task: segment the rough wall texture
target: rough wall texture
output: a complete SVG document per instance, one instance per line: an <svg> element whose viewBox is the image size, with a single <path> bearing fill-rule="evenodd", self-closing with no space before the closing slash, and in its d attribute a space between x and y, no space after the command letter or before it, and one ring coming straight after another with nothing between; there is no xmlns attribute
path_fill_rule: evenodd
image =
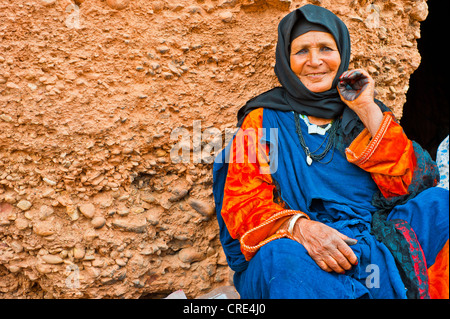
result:
<svg viewBox="0 0 450 319"><path fill-rule="evenodd" d="M221 285L229 285L230 274L219 241L212 196L211 156L219 147L228 128L234 128L236 111L245 101L277 84L273 71L277 23L288 12L306 3L311 3L329 8L342 18L349 27L353 44L351 68L364 67L375 77L380 97L400 118L410 75L421 63L415 40L420 37L420 23L428 14L426 2L421 0L317 0L313 1L285 0L74 0L0 0L0 173L0 298L119 298L160 297L181 288L191 299ZM174 158L181 152L171 152L176 144L192 151L181 163ZM179 132L192 133L183 139ZM203 157L196 152L203 147ZM212 138L214 131L222 134Z"/></svg>

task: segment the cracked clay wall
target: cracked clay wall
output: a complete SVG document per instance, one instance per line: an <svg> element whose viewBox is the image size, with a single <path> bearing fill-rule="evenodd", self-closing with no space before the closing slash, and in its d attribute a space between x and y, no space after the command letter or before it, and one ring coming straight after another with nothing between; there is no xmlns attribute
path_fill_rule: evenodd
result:
<svg viewBox="0 0 450 319"><path fill-rule="evenodd" d="M118 298L161 297L181 288L191 299L219 286L230 284L230 272L220 245L212 195L212 157L236 123L235 113L246 100L276 85L277 81L273 71L277 23L290 11L309 2L331 9L348 25L352 39L352 67L366 68L376 80L379 96L400 118L410 76L421 63L416 41L420 36L420 22L428 16L427 3L422 0L318 0L312 1L282 0L0 0L0 298Z"/></svg>

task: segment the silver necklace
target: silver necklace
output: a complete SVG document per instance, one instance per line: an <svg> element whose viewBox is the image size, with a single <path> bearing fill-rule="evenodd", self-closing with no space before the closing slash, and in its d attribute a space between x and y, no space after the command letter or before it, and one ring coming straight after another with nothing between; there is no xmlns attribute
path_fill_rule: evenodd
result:
<svg viewBox="0 0 450 319"><path fill-rule="evenodd" d="M298 135L300 144L306 155L306 161L309 167L312 164L313 160L321 163L326 164L330 162L333 158L336 141L337 131L340 125L340 119L336 119L329 130L328 136L326 136L320 145L315 151L311 152L309 148L306 144L301 130L300 122L299 113L295 112L294 113L295 122L297 135ZM330 160L326 162L320 162L326 156L330 149L334 149ZM327 141L324 151L319 154L315 154L323 145Z"/></svg>

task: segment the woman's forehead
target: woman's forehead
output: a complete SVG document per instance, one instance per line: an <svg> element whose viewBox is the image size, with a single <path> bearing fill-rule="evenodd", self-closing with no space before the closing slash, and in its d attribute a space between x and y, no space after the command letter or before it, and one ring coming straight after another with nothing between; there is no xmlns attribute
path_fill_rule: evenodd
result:
<svg viewBox="0 0 450 319"><path fill-rule="evenodd" d="M330 45L337 46L336 42L332 34L328 33L329 32L315 31L310 31L308 32L303 34L299 36L292 41L291 46L293 48L295 47L309 45L307 46L314 45Z"/></svg>

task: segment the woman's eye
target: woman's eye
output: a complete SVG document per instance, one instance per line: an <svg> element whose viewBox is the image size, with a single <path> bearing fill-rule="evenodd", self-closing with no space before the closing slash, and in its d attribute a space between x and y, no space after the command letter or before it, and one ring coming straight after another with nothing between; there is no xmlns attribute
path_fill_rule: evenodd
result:
<svg viewBox="0 0 450 319"><path fill-rule="evenodd" d="M296 54L298 55L299 54L303 54L307 53L307 49L303 49L299 50Z"/></svg>
<svg viewBox="0 0 450 319"><path fill-rule="evenodd" d="M329 47L322 47L321 50L324 51L333 51L333 49Z"/></svg>

